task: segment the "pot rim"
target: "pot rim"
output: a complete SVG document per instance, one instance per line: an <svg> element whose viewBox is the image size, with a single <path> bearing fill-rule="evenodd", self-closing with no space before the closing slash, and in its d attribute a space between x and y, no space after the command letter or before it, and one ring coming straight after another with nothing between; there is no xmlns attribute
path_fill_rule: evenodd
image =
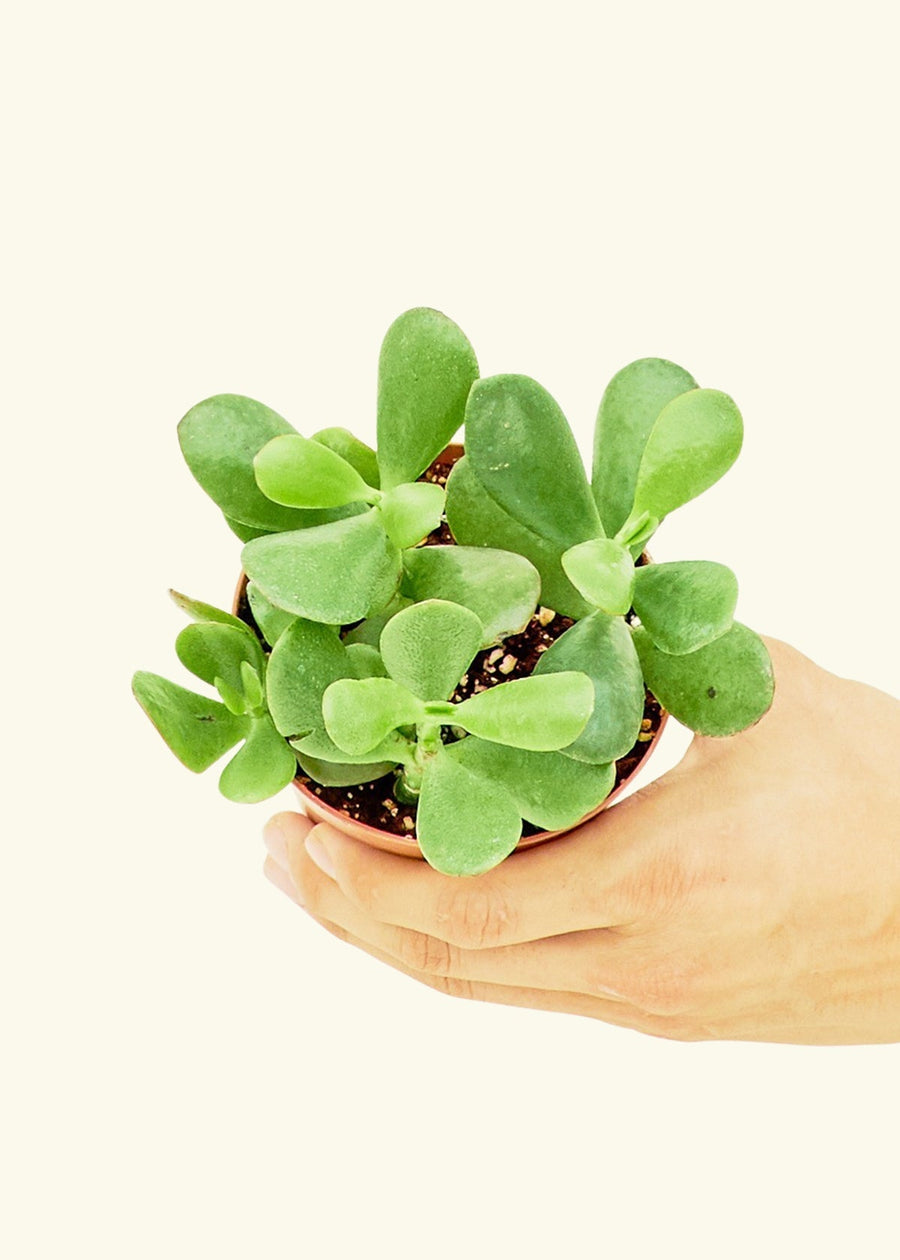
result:
<svg viewBox="0 0 900 1260"><path fill-rule="evenodd" d="M324 801L304 784L295 779L291 785L300 795L307 814L314 822L332 825L342 833L380 850L398 855L425 860L414 833L407 836L377 828L354 819ZM571 826L521 837L514 852L521 851L567 834L599 815L616 802L644 769L649 759L657 747L670 715L661 707L659 724L646 746L646 750L638 762L629 773L610 793L606 798Z"/></svg>

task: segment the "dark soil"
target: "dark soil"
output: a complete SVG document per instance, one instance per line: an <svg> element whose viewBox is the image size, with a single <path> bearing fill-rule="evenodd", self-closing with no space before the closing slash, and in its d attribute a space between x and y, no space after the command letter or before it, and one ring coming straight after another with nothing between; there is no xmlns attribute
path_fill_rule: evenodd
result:
<svg viewBox="0 0 900 1260"><path fill-rule="evenodd" d="M504 640L503 645L480 651L450 699L457 702L499 683L530 675L542 652L573 624L572 620L540 608L523 632ZM394 777L392 773L370 783L346 788L323 787L301 773L296 780L329 805L356 820L385 831L408 836L415 832L415 806L399 803L392 796ZM616 763L616 787L633 771L648 750L661 721L661 707L647 691L641 732L632 750ZM525 822L522 829L525 836L536 834L541 829Z"/></svg>
<svg viewBox="0 0 900 1260"><path fill-rule="evenodd" d="M573 620L539 607L522 633L506 638L502 644L479 652L451 697L452 702L459 702L498 683L530 676L542 653L573 624ZM370 783L341 788L323 786L299 771L296 781L332 807L367 825L399 835L410 836L415 832L415 805L400 803L393 796L394 777L393 772ZM616 763L616 787L629 776L647 753L661 722L661 706L648 690L646 694L642 728L632 749ZM461 449L447 448L452 457L435 460L421 479L444 485ZM443 521L422 545L456 545L447 523ZM235 613L259 634L248 601L244 582ZM535 835L541 829L524 821L523 836Z"/></svg>

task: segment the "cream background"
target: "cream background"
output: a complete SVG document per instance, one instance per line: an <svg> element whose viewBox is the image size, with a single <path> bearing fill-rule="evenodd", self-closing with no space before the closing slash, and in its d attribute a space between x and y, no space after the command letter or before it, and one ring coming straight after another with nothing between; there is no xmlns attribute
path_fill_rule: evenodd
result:
<svg viewBox="0 0 900 1260"><path fill-rule="evenodd" d="M888 3L490 3L102 3L21 5L5 19L3 265L6 772L3 874L3 1251L11 1257L284 1257L897 1256L898 1046L842 1049L663 1042L579 1019L450 1002L332 941L262 879L260 830L272 807L233 807L175 763L128 695L134 667L179 674L171 643L183 619L164 594L170 584L213 602L228 601L237 569L233 540L180 461L173 426L194 401L223 389L257 395L302 428L344 423L372 435L377 347L391 318L416 303L445 309L471 336L485 372L528 371L556 394L586 448L604 382L633 357L662 354L736 397L748 427L743 458L720 485L669 521L653 546L658 558L721 558L740 575L742 620L795 643L825 666L900 693L896 639L897 347L896 8Z"/></svg>

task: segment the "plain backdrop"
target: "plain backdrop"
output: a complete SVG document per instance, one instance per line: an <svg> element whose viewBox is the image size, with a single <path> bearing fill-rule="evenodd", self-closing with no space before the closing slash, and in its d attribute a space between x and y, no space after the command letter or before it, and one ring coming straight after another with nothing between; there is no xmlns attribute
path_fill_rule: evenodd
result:
<svg viewBox="0 0 900 1260"><path fill-rule="evenodd" d="M638 356L667 356L736 399L746 420L745 453L722 483L668 521L654 543L655 557L721 559L740 575L742 621L793 642L825 666L899 694L896 575L898 262L896 7L887 3L495 3L104 3L21 5L4 20L1 87L4 140L3 252L4 832L0 925L3 936L2 1250L13 1260L49 1257L593 1257L896 1257L900 1046L839 1048L667 1043L578 1018L452 1002L335 942L262 879L262 823L292 795L258 807L233 806L175 762L129 695L131 671L146 667L184 680L171 645L183 619L165 595L169 586L227 604L237 575L238 546L179 458L174 425L195 401L222 390L258 396L304 431L340 424L374 437L375 368L382 333L401 310L425 303L449 313L473 340L484 372L525 371L559 399L587 452L597 403L611 373ZM657 768L686 746L675 735Z"/></svg>

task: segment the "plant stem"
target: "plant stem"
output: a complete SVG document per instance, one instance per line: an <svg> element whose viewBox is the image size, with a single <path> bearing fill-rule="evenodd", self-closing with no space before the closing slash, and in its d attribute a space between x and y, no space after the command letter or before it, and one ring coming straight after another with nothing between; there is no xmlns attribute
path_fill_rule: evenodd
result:
<svg viewBox="0 0 900 1260"><path fill-rule="evenodd" d="M398 787L404 794L408 794L408 800L413 801L417 799L421 789L424 770L429 761L434 757L442 746L441 731L441 721L425 720L417 725L416 731L417 735L414 756L403 768L397 780Z"/></svg>

